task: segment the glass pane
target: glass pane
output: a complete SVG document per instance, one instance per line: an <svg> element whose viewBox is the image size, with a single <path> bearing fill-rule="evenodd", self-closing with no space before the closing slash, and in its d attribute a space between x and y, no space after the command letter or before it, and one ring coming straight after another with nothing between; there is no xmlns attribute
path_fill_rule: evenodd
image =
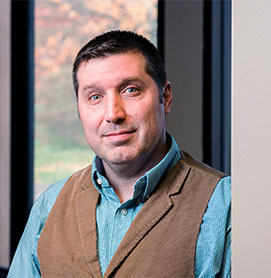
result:
<svg viewBox="0 0 271 278"><path fill-rule="evenodd" d="M105 31L116 29L132 30L146 36L155 44L157 40L157 0L48 0L36 0L35 9L35 199L51 184L70 175L75 171L82 168L91 162L93 154L87 145L77 113L75 94L73 90L71 74L73 59L81 47L91 38Z"/></svg>

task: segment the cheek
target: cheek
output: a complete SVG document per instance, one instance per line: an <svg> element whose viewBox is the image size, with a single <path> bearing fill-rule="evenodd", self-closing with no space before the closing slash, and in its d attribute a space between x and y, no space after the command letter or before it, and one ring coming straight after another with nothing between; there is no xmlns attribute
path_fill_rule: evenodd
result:
<svg viewBox="0 0 271 278"><path fill-rule="evenodd" d="M80 110L79 111L80 118L85 134L88 134L92 132L97 128L96 126L98 121L97 118L97 113L90 113L89 111L82 109Z"/></svg>
<svg viewBox="0 0 271 278"><path fill-rule="evenodd" d="M163 111L161 107L157 105L158 106L147 106L145 107L141 106L141 109L134 112L132 116L138 123L140 127L144 129L147 133L152 131L153 132L157 131L163 128L164 126L164 118Z"/></svg>

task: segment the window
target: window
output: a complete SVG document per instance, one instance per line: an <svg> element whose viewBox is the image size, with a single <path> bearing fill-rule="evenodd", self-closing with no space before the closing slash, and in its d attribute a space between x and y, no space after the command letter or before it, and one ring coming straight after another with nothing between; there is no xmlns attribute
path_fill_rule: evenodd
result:
<svg viewBox="0 0 271 278"><path fill-rule="evenodd" d="M97 0L58 0L42 1L36 0L35 5L35 157L34 161L35 169L34 181L35 185L35 199L39 196L50 184L68 176L77 170L82 168L91 162L93 154L86 143L77 113L76 100L71 77L72 63L77 52L88 40L101 33L109 30L118 29L132 30L146 36L155 44L157 43L157 14L158 0L107 0L103 1Z"/></svg>

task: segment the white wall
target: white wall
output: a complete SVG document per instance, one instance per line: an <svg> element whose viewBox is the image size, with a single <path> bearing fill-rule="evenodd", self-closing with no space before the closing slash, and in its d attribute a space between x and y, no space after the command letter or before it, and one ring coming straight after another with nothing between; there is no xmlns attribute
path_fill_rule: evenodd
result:
<svg viewBox="0 0 271 278"><path fill-rule="evenodd" d="M271 277L271 176L271 88L271 0L233 0L232 5L232 79L232 166L233 188L233 277L238 278L267 278Z"/></svg>

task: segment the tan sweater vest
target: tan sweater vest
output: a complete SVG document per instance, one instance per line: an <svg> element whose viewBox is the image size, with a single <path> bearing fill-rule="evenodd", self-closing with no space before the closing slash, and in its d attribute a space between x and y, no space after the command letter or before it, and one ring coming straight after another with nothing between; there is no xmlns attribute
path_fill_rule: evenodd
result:
<svg viewBox="0 0 271 278"><path fill-rule="evenodd" d="M103 277L128 278L154 277L159 278L181 278L194 277L194 260L197 241L200 225L209 200L216 185L224 174L195 161L187 153L182 153L182 158L174 167L159 183L156 189L135 218L121 242ZM68 180L59 194L46 222L40 237L37 251L40 264L42 277L47 278L93 277L98 278L102 277L97 253L96 206L99 200L99 194L91 181L91 165L89 167L76 173Z"/></svg>

